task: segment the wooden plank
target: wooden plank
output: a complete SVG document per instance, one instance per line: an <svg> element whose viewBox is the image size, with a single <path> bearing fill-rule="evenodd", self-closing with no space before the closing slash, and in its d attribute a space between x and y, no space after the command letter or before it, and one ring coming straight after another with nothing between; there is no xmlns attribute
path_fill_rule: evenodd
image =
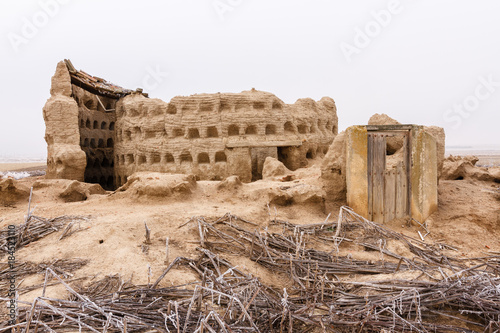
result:
<svg viewBox="0 0 500 333"><path fill-rule="evenodd" d="M82 70L81 70L75 75L79 75L93 83L96 83L97 81L94 77L87 73Z"/></svg>
<svg viewBox="0 0 500 333"><path fill-rule="evenodd" d="M415 125L408 125L366 125L367 131L374 131L378 132L383 131L407 131L412 129Z"/></svg>
<svg viewBox="0 0 500 333"><path fill-rule="evenodd" d="M375 222L384 223L384 198L385 176L385 168L386 148L385 137L379 134L374 134L374 144L373 148L374 154L373 167L374 165L373 174L373 217Z"/></svg>
<svg viewBox="0 0 500 333"><path fill-rule="evenodd" d="M106 107L104 105L98 96L96 94L96 97L100 105L103 109L105 111L107 111Z"/></svg>
<svg viewBox="0 0 500 333"><path fill-rule="evenodd" d="M406 175L405 181L407 186L406 195L406 213L411 219L412 215L411 209L412 187L411 181L412 163L412 156L411 152L412 146L412 131L408 131L406 134L406 142L407 148L405 152L406 156L405 159L405 163L403 169L405 171Z"/></svg>
<svg viewBox="0 0 500 333"><path fill-rule="evenodd" d="M396 196L396 218L400 218L404 217L408 215L408 200L407 202L408 194L408 180L406 170L406 164L401 162L397 165L396 186L397 191Z"/></svg>
<svg viewBox="0 0 500 333"><path fill-rule="evenodd" d="M367 150L367 166L368 188L368 219L373 220L373 152L373 142L374 138L372 133L368 133L368 137L367 142L368 145Z"/></svg>
<svg viewBox="0 0 500 333"><path fill-rule="evenodd" d="M112 98L114 99L118 99L122 96L121 95L108 89L110 91L104 91L101 89L91 85L85 80L80 77L73 75L71 75L71 83L84 89L92 93L100 95L104 97Z"/></svg>
<svg viewBox="0 0 500 333"><path fill-rule="evenodd" d="M396 169L392 169L385 172L385 202L384 212L385 210L384 222L388 222L393 220L395 218L396 214Z"/></svg>
<svg viewBox="0 0 500 333"><path fill-rule="evenodd" d="M65 62L69 71L71 74L75 74L77 71L70 60L68 59L64 59Z"/></svg>

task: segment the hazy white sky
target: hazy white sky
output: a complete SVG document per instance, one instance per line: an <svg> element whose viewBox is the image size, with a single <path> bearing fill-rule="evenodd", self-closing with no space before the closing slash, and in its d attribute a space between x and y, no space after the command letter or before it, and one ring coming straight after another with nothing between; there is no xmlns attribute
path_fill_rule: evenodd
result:
<svg viewBox="0 0 500 333"><path fill-rule="evenodd" d="M318 100L324 96L331 96L337 102L340 130L355 124L365 124L373 113L386 113L402 122L446 127L447 145L500 145L498 132L500 121L500 0L361 0L351 1L329 0L179 0L146 1L112 0L1 0L0 5L0 88L2 99L0 123L0 155L21 155L44 156L46 152L42 107L49 96L50 80L58 61L68 57L77 68L130 89L142 87L152 96L168 101L176 95L190 95L195 93L238 92L252 88L272 92L287 103L294 103L298 98L309 97Z"/></svg>

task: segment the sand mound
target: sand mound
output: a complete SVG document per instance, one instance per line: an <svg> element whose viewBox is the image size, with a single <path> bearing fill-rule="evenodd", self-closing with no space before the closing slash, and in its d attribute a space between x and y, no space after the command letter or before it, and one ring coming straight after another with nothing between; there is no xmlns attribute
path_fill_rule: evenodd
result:
<svg viewBox="0 0 500 333"><path fill-rule="evenodd" d="M73 202L84 201L88 199L93 195L102 195L108 193L98 184L93 184L81 182L73 180L59 179L39 179L34 182L32 186L37 196L47 191L54 195L55 198L61 199L66 202Z"/></svg>
<svg viewBox="0 0 500 333"><path fill-rule="evenodd" d="M70 202L83 201L90 197L91 195L96 194L106 194L106 191L98 184L92 184L84 183L76 181L72 181L64 190L60 195L66 202Z"/></svg>
<svg viewBox="0 0 500 333"><path fill-rule="evenodd" d="M439 187L439 210L431 216L432 225L431 228L433 239L446 239L448 244L462 248L463 254L470 255L471 250L484 251L490 249L494 251L500 251L500 202L498 199L500 192L496 183L478 182L472 179L455 181L449 180L442 180Z"/></svg>
<svg viewBox="0 0 500 333"><path fill-rule="evenodd" d="M442 178L448 180L454 180L473 179L481 181L491 181L500 182L500 168L488 168L475 166L479 159L475 156L449 156L444 162Z"/></svg>
<svg viewBox="0 0 500 333"><path fill-rule="evenodd" d="M196 180L194 175L169 174L145 172L138 172L130 176L126 184L121 187L118 191L125 191L134 195L140 196L159 197L167 197L192 194L196 186Z"/></svg>
<svg viewBox="0 0 500 333"><path fill-rule="evenodd" d="M263 167L262 174L264 180L277 180L282 177L287 175L291 175L292 173L284 164L275 158L271 157L267 157L265 160Z"/></svg>
<svg viewBox="0 0 500 333"><path fill-rule="evenodd" d="M310 204L319 205L320 208L324 208L324 205L326 194L323 189L317 186L306 184L298 184L282 185L271 188L268 192L269 203L281 206L286 206L296 204Z"/></svg>
<svg viewBox="0 0 500 333"><path fill-rule="evenodd" d="M232 191L236 190L242 186L242 182L238 176L230 176L225 179L218 184L217 187L218 190L227 190Z"/></svg>
<svg viewBox="0 0 500 333"><path fill-rule="evenodd" d="M488 170L490 174L493 178L493 181L500 183L500 167L490 167Z"/></svg>
<svg viewBox="0 0 500 333"><path fill-rule="evenodd" d="M10 178L5 178L7 179L0 180L0 205L11 205L21 200L27 200L30 192L29 188L19 183L15 180Z"/></svg>

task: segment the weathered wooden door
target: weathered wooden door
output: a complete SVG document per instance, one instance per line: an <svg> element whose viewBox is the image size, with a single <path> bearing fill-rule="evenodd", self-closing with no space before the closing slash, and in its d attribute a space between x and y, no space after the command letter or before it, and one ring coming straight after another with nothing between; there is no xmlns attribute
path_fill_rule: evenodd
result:
<svg viewBox="0 0 500 333"><path fill-rule="evenodd" d="M372 221L381 223L410 215L410 206L409 201L410 195L409 180L410 172L409 131L401 131L379 132L368 132L368 214ZM388 148L387 141L389 139L398 144L403 146L396 151L388 153Z"/></svg>

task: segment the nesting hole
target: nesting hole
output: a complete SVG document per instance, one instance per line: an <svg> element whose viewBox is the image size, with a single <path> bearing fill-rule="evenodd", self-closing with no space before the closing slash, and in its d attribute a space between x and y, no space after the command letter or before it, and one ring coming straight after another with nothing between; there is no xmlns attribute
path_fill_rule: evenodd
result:
<svg viewBox="0 0 500 333"><path fill-rule="evenodd" d="M202 153L198 154L198 163L201 164L209 164L210 162L209 155L206 153Z"/></svg>
<svg viewBox="0 0 500 333"><path fill-rule="evenodd" d="M236 125L230 125L228 129L228 136L235 136L239 135L239 127Z"/></svg>
<svg viewBox="0 0 500 333"><path fill-rule="evenodd" d="M276 134L276 126L272 124L268 124L270 125L267 125L265 131L266 135L271 135Z"/></svg>
<svg viewBox="0 0 500 333"><path fill-rule="evenodd" d="M210 127L208 127L207 130L207 137L212 138L214 138L218 137L218 131L216 127L214 126Z"/></svg>
<svg viewBox="0 0 500 333"><path fill-rule="evenodd" d="M245 131L245 134L249 135L253 135L257 134L257 129L255 125L251 125L247 126L247 127Z"/></svg>

